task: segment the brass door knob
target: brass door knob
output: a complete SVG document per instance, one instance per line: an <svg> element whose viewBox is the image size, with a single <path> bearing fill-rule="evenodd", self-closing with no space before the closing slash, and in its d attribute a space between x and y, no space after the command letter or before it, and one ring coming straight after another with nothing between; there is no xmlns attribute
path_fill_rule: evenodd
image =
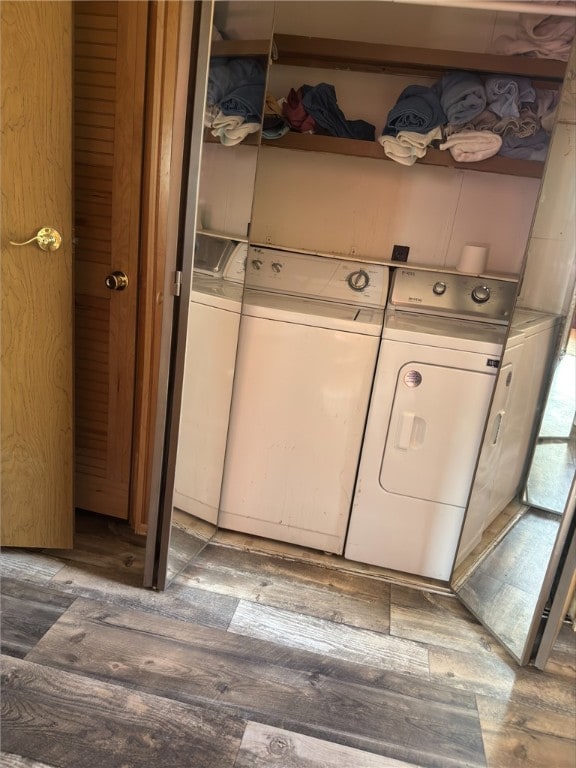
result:
<svg viewBox="0 0 576 768"><path fill-rule="evenodd" d="M11 245L18 246L24 246L35 242L41 250L48 251L54 251L60 248L62 240L60 233L52 227L44 227L39 230L35 236L23 242L19 242L9 241Z"/></svg>
<svg viewBox="0 0 576 768"><path fill-rule="evenodd" d="M105 278L105 282L106 286L109 290L120 291L124 290L128 285L128 276L122 271L114 271Z"/></svg>

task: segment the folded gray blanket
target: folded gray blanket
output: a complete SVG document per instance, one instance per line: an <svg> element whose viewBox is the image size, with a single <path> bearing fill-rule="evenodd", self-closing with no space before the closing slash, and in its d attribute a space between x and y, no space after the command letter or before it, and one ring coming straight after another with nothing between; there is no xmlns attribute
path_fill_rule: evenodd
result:
<svg viewBox="0 0 576 768"><path fill-rule="evenodd" d="M439 94L441 105L450 123L458 125L469 122L482 112L486 106L487 100L484 85L478 76L470 72L456 71L445 75L435 84L434 89Z"/></svg>
<svg viewBox="0 0 576 768"><path fill-rule="evenodd" d="M498 153L499 155L519 159L544 160L546 155L549 142L549 136L543 128L531 135L523 137L511 133L503 137L502 146Z"/></svg>

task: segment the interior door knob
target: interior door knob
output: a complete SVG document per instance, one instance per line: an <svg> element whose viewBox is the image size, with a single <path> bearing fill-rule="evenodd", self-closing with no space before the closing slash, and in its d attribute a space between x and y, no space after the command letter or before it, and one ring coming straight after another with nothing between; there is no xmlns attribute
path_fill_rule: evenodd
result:
<svg viewBox="0 0 576 768"><path fill-rule="evenodd" d="M128 285L128 276L122 271L114 271L108 275L105 279L105 283L107 288L111 290L117 291L121 291L125 289Z"/></svg>
<svg viewBox="0 0 576 768"><path fill-rule="evenodd" d="M23 242L18 242L10 241L10 244L16 246L22 246L36 242L40 249L46 251L54 251L60 248L62 240L60 233L52 227L44 227L39 230L35 236Z"/></svg>

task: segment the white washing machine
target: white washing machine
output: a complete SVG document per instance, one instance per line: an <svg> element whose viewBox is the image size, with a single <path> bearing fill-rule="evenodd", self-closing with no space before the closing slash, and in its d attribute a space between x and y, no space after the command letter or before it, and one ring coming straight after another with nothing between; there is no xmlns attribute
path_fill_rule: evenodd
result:
<svg viewBox="0 0 576 768"><path fill-rule="evenodd" d="M395 270L382 336L380 352L344 555L349 559L442 580L449 579L459 537L514 296L515 285L505 281L480 279L473 276L408 270L404 268Z"/></svg>
<svg viewBox="0 0 576 768"><path fill-rule="evenodd" d="M377 356L388 283L388 270L385 266L251 246L247 264L247 274L219 519L221 527L336 553L342 553Z"/></svg>
<svg viewBox="0 0 576 768"><path fill-rule="evenodd" d="M195 261L190 302L180 425L175 476L174 504L180 509L212 523L217 521L233 382L243 289L247 244L216 237L198 235L196 240Z"/></svg>

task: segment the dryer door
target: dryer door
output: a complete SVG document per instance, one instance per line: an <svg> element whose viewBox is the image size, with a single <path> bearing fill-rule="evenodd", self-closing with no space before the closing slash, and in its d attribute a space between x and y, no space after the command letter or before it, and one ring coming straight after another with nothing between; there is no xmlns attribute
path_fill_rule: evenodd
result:
<svg viewBox="0 0 576 768"><path fill-rule="evenodd" d="M400 369L397 380L394 400L380 474L380 485L388 492L461 507L466 504L494 382L494 374L423 363L409 362Z"/></svg>

